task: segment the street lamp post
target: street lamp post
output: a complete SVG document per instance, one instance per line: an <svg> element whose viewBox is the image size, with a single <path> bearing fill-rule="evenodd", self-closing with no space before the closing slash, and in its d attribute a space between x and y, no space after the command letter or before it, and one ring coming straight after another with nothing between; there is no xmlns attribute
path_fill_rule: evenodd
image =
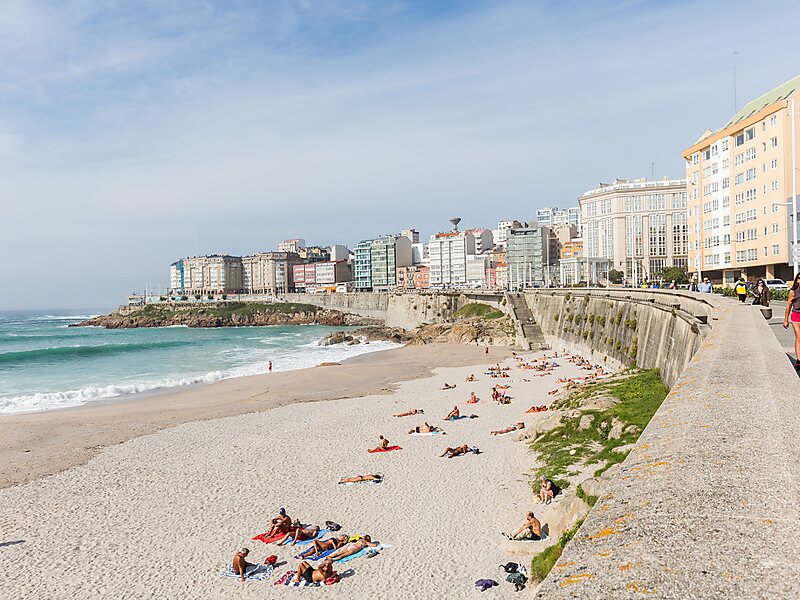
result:
<svg viewBox="0 0 800 600"><path fill-rule="evenodd" d="M793 225L793 277L796 278L798 274L800 257L797 244L798 240L797 205L797 171L796 148L795 119L795 101L792 97L791 104L791 125L792 147L792 209L793 213L792 217Z"/></svg>

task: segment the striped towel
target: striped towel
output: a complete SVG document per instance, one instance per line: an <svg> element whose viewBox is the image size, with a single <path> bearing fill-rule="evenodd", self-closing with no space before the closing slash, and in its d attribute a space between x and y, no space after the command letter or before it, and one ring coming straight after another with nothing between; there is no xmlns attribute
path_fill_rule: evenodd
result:
<svg viewBox="0 0 800 600"><path fill-rule="evenodd" d="M263 564L259 565L255 565L248 567L245 571L245 578L253 580L262 581L269 579L274 569L273 565ZM221 572L221 576L239 579L240 576L234 573L231 565L228 565L226 569Z"/></svg>

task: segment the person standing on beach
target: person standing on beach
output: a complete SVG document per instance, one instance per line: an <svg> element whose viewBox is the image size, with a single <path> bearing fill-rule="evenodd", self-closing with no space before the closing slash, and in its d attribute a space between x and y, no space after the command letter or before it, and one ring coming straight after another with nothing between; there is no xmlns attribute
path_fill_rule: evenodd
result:
<svg viewBox="0 0 800 600"><path fill-rule="evenodd" d="M747 298L748 289L744 279L744 277L740 277L734 288L735 293L741 303L745 303Z"/></svg>
<svg viewBox="0 0 800 600"><path fill-rule="evenodd" d="M271 373L272 373L273 367L271 359L268 363L268 372Z"/></svg>
<svg viewBox="0 0 800 600"><path fill-rule="evenodd" d="M800 368L800 272L795 277L789 293L783 326L786 330L789 326L790 322L795 334L795 342L794 346L795 352L795 363L794 365L796 369Z"/></svg>

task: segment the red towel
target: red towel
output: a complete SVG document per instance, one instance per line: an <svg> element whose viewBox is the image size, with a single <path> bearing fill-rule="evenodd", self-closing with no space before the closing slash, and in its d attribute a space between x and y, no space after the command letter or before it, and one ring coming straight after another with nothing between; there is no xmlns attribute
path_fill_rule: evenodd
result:
<svg viewBox="0 0 800 600"><path fill-rule="evenodd" d="M385 449L381 448L377 448L369 449L368 451L369 453L386 452L398 450L399 450L403 449L399 446L395 445L391 446L389 446Z"/></svg>
<svg viewBox="0 0 800 600"><path fill-rule="evenodd" d="M267 533L263 533L256 536L252 538L252 540L259 541L263 542L267 544L271 543L276 542L283 538L287 534L279 532L267 538ZM294 529L290 530L294 532Z"/></svg>

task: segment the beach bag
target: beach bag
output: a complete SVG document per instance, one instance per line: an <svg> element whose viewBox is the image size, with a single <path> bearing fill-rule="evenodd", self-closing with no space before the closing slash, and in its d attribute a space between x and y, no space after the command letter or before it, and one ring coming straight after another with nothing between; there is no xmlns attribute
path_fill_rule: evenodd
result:
<svg viewBox="0 0 800 600"><path fill-rule="evenodd" d="M326 521L326 528L333 532L335 531L339 531L341 529L341 525L338 524L332 521Z"/></svg>
<svg viewBox="0 0 800 600"><path fill-rule="evenodd" d="M330 577L324 580L324 585L332 585L339 582L340 580L338 574L335 574Z"/></svg>
<svg viewBox="0 0 800 600"><path fill-rule="evenodd" d="M504 565L500 565L500 568L504 570L507 573L516 573L519 567L518 563L513 562L509 562Z"/></svg>
<svg viewBox="0 0 800 600"><path fill-rule="evenodd" d="M509 583L517 585L520 584L524 585L527 581L527 578L521 573L517 572L513 572L508 575L506 579Z"/></svg>
<svg viewBox="0 0 800 600"><path fill-rule="evenodd" d="M271 565L273 566L277 563L278 557L275 555L269 555L265 560L265 564Z"/></svg>

